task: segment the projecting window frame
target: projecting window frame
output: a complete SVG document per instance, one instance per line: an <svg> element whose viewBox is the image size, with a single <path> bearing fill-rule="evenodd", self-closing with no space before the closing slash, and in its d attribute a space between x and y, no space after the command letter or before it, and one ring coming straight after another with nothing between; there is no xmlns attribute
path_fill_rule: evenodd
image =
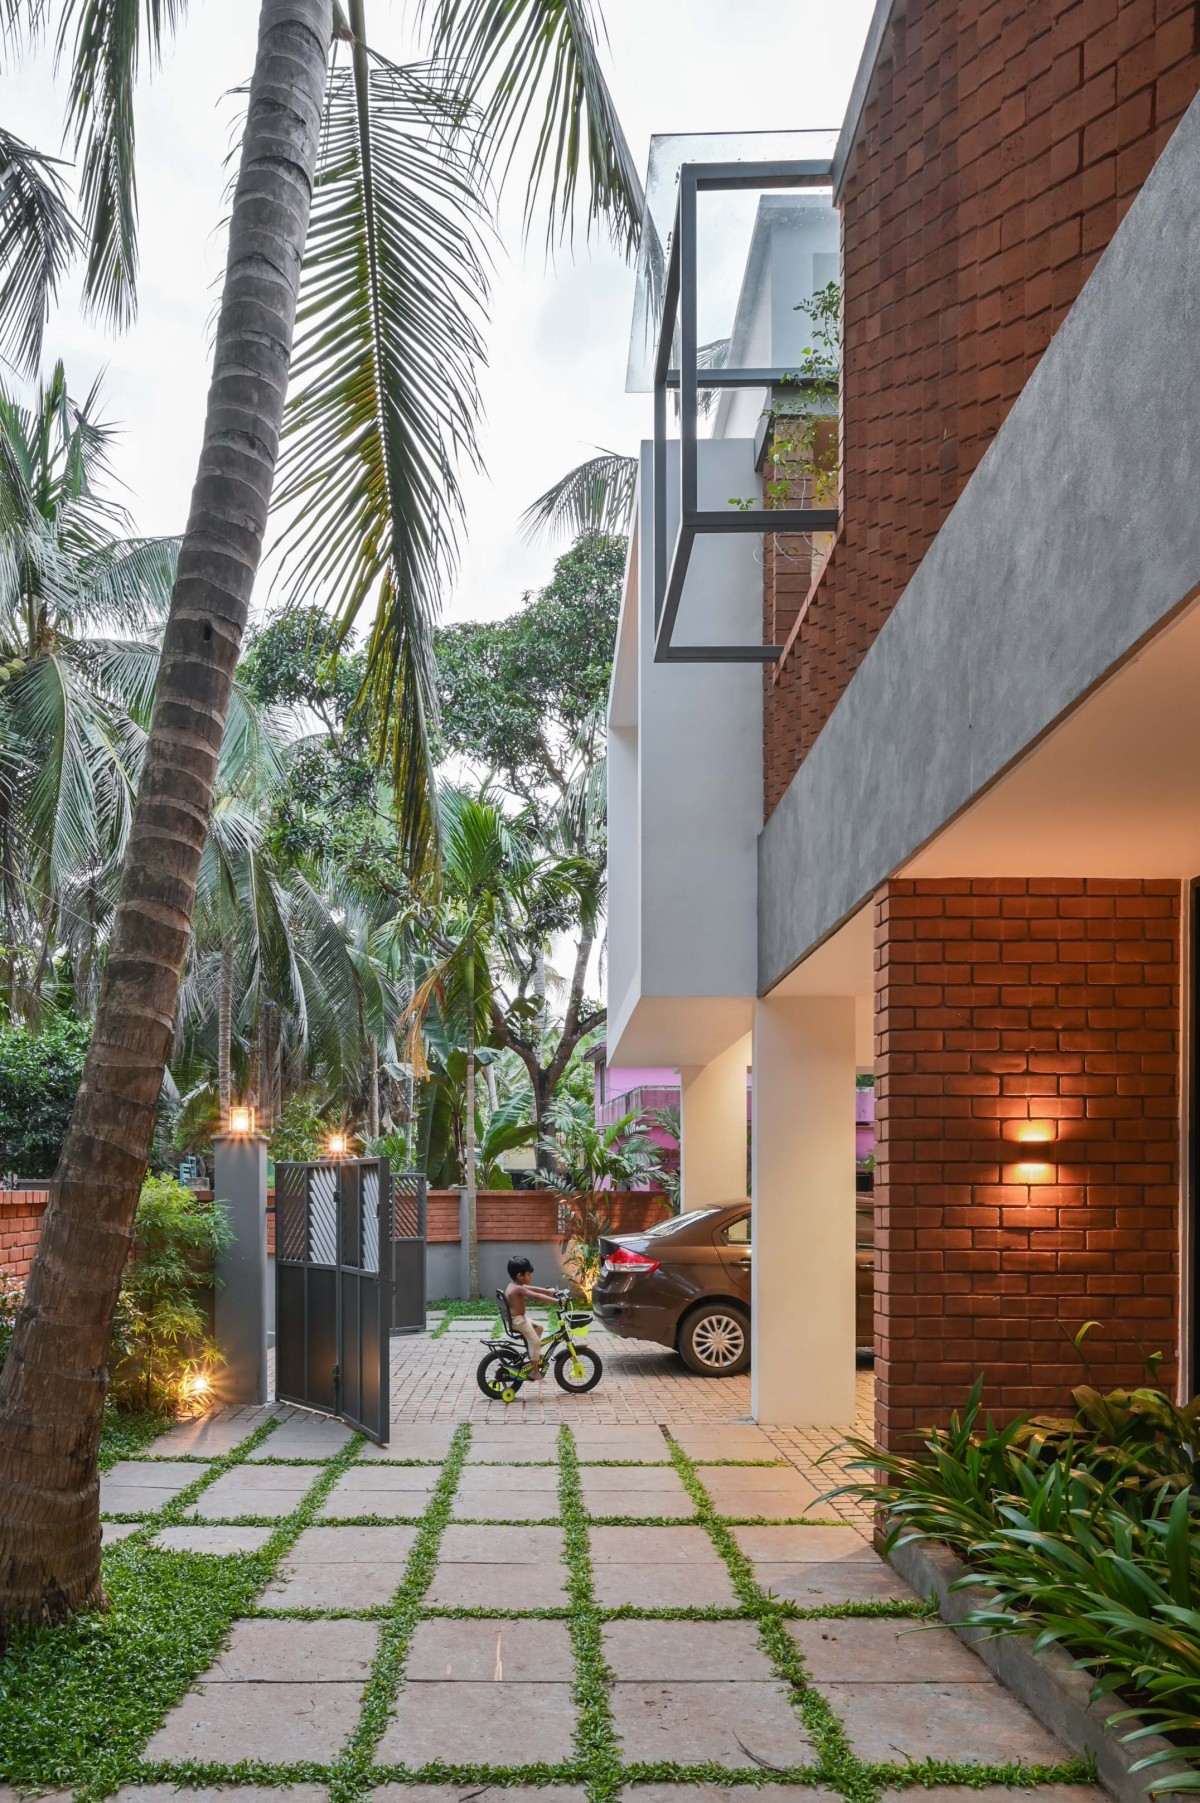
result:
<svg viewBox="0 0 1200 1803"><path fill-rule="evenodd" d="M698 390L743 388L798 389L806 384L791 371L764 368L704 369L702 385L697 355L697 197L700 192L831 187L832 163L821 160L681 164L674 226L671 237L654 371L654 422L652 482L655 662L776 662L782 654L782 645L675 645L673 636L695 538L699 533L805 533L837 531L838 508L801 508L701 510L698 500ZM673 548L667 543L667 392L678 389L680 398L679 524ZM678 368L670 363L678 323L680 355Z"/></svg>

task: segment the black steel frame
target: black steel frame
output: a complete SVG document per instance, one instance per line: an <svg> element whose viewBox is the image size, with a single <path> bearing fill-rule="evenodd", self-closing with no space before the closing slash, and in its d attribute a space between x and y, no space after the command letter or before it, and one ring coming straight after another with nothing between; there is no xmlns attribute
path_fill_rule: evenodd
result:
<svg viewBox="0 0 1200 1803"><path fill-rule="evenodd" d="M393 1334L410 1334L424 1331L426 1324L427 1177L422 1171L392 1172L393 1212L391 1330Z"/></svg>
<svg viewBox="0 0 1200 1803"><path fill-rule="evenodd" d="M792 371L756 368L699 370L697 359L697 196L699 192L829 187L832 165L824 160L681 164L675 221L670 246L655 366L652 486L655 647L655 662L775 662L783 652L780 645L674 645L672 639L695 537L701 533L801 533L836 530L839 516L837 508L701 510L698 503L698 390L745 388L795 389L805 386ZM667 392L677 388L680 395L680 469L679 526L673 549L667 542ZM677 369L670 364L678 320L681 359Z"/></svg>
<svg viewBox="0 0 1200 1803"><path fill-rule="evenodd" d="M387 1444L390 1426L389 1373L394 1215L389 1163L386 1159L352 1159L335 1161L281 1162L276 1167L276 1398L342 1418L380 1444Z"/></svg>

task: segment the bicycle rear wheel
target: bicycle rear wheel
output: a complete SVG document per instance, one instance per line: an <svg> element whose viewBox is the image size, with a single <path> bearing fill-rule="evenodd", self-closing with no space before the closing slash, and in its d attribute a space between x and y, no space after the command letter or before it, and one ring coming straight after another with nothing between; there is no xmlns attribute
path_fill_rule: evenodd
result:
<svg viewBox="0 0 1200 1803"><path fill-rule="evenodd" d="M524 1380L518 1376L499 1354L487 1353L479 1363L476 1374L478 1387L485 1396L492 1400L499 1400L507 1403L515 1400Z"/></svg>

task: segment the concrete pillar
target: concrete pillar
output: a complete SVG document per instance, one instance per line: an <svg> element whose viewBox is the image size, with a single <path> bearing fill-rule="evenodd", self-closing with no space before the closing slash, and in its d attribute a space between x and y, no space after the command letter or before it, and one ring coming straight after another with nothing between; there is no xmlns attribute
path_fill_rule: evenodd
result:
<svg viewBox="0 0 1200 1803"><path fill-rule="evenodd" d="M855 1007L854 998L767 998L756 1002L753 1039L752 1416L767 1425L844 1426L855 1420Z"/></svg>
<svg viewBox="0 0 1200 1803"><path fill-rule="evenodd" d="M214 1376L214 1390L222 1402L261 1403L268 1401L268 1324L269 1318L267 1238L267 1140L259 1134L223 1134L214 1140L213 1195L226 1206L234 1239L217 1261L218 1286L215 1299L215 1339L226 1361Z"/></svg>
<svg viewBox="0 0 1200 1803"><path fill-rule="evenodd" d="M747 1191L747 1072L751 1059L751 1035L747 1034L706 1066L681 1067L681 1207L685 1212L743 1198Z"/></svg>

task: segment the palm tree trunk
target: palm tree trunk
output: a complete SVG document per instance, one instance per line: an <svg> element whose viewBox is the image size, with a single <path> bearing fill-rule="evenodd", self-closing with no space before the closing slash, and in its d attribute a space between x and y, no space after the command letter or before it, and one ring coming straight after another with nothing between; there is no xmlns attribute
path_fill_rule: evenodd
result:
<svg viewBox="0 0 1200 1803"><path fill-rule="evenodd" d="M155 705L92 1042L0 1388L0 1643L19 1625L58 1620L104 1600L100 1572L97 1459L112 1320L154 1129L157 1100L168 1052L229 700L266 524L286 391L299 283L318 148L334 0L262 0L257 51L231 218L227 265L200 461L164 642Z"/></svg>
<svg viewBox="0 0 1200 1803"><path fill-rule="evenodd" d="M235 946L231 928L227 927L222 941L218 1004L218 1085L221 1127L224 1131L229 1126L231 1099L231 1064L233 996L235 976Z"/></svg>
<svg viewBox="0 0 1200 1803"><path fill-rule="evenodd" d="M371 1139L378 1138L380 1130L380 1094L379 1049L377 1039L372 1035L370 1042L370 1063L368 1105L368 1134Z"/></svg>

